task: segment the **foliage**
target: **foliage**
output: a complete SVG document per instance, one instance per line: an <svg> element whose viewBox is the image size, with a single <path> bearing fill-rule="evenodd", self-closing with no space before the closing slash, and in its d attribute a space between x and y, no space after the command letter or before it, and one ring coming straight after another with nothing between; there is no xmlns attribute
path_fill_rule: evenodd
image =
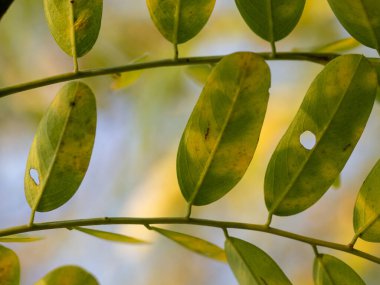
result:
<svg viewBox="0 0 380 285"><path fill-rule="evenodd" d="M232 230L260 231L309 244L315 255L313 274L315 284L364 284L363 280L349 265L332 255L319 253L319 248L328 248L344 252L380 264L380 257L354 248L358 239L373 242L380 242L380 213L378 205L380 198L380 159L372 169L359 192L353 214L354 237L348 245L335 243L281 230L272 226L273 216L290 216L305 211L317 202L336 181L354 150L365 129L374 105L378 88L379 60L356 54L340 54L331 52L345 51L361 43L380 52L379 16L380 4L377 0L346 1L328 0L333 12L353 39L341 40L316 48L316 52L277 52L276 42L288 36L296 26L304 10L305 0L272 0L258 1L236 0L236 6L242 17L252 31L271 45L270 52L239 51L223 56L195 57L180 57L178 46L197 36L211 17L216 0L147 0L147 5L152 21L164 38L173 45L174 59L151 61L136 60L127 65L93 70L80 70L77 59L88 53L97 41L102 21L103 1L65 0L44 0L46 21L52 35L60 48L73 59L73 72L0 88L0 97L43 86L68 81L58 93L39 123L27 160L24 181L25 195L31 211L29 224L0 230L0 242L33 242L42 238L22 235L34 231L66 228L108 241L141 245L145 240L112 232L83 227L90 226L120 224L139 224L194 252L218 261L227 262L240 284L291 284L290 280L272 257L253 243L229 235ZM77 79L112 74L116 76L113 89L128 88L141 76L141 70L169 66L177 67L187 65L187 71L203 88L185 128L178 148L176 166L179 187L187 206L187 212L181 217L130 218L126 217L83 219L35 223L35 213L51 211L65 205L79 189L89 166L96 133L97 116L96 97L90 87ZM271 70L267 60L304 60L324 64L323 68L311 84L297 113L273 153L266 170L264 185L265 204L268 211L267 223L261 225L194 218L191 213L194 206L204 206L217 201L234 189L244 176L253 158L260 138L270 96ZM58 267L35 284L99 284L94 276L77 265ZM219 228L224 234L225 244L223 249L205 239L193 235L152 226L154 224L190 225ZM20 284L20 267L17 255L13 250L0 245L0 284ZM0 3L1 18L12 1ZM301 139L305 134L311 136L313 143L307 146Z"/></svg>

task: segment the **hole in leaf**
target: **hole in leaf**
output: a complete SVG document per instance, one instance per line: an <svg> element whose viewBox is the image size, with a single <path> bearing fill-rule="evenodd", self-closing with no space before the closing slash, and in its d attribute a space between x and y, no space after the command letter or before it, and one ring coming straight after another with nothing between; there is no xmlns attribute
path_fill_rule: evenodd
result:
<svg viewBox="0 0 380 285"><path fill-rule="evenodd" d="M40 181L39 180L39 175L37 170L32 168L29 172L30 176L36 185L39 185Z"/></svg>
<svg viewBox="0 0 380 285"><path fill-rule="evenodd" d="M316 142L316 137L313 133L309 131L304 131L300 136L300 142L303 147L309 150L310 150L315 146Z"/></svg>

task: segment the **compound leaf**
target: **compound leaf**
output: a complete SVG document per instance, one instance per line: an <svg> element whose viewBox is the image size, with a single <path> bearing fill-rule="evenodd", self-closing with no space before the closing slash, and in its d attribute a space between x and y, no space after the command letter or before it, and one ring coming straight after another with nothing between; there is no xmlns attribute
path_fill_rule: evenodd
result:
<svg viewBox="0 0 380 285"><path fill-rule="evenodd" d="M61 89L40 122L29 153L24 180L25 184L25 194L28 202L33 211L38 211L43 212L53 210L67 202L75 193L79 187L87 170L91 156L95 136L96 124L96 104L94 95L88 86L80 82L70 82Z"/></svg>
<svg viewBox="0 0 380 285"><path fill-rule="evenodd" d="M9 285L19 285L20 283L20 267L19 260L17 256L12 250L1 245L0 246L0 284Z"/></svg>
<svg viewBox="0 0 380 285"><path fill-rule="evenodd" d="M305 4L305 0L235 0L237 6L241 15L252 31L265 40L272 42L280 40L287 36L294 28L298 22L302 14Z"/></svg>
<svg viewBox="0 0 380 285"><path fill-rule="evenodd" d="M376 164L371 171L365 180L358 194L354 210L354 215L353 219L355 234L364 240L372 242L380 242L380 210L379 206L380 200L380 160L378 160Z"/></svg>
<svg viewBox="0 0 380 285"><path fill-rule="evenodd" d="M47 20L50 31L58 45L59 45L64 52L71 56L75 55L78 57L82 56L91 50L97 39L100 29L102 16L103 0L94 0L90 1L84 0L44 0L45 15Z"/></svg>
<svg viewBox="0 0 380 285"><path fill-rule="evenodd" d="M298 213L306 209L319 200L336 179L350 156L364 129L373 106L377 87L377 74L366 58L360 55L345 55L337 58L329 63L313 82L306 95L299 110L285 134L278 145L270 160L265 177L265 202L270 214L284 216ZM314 145L305 147L301 142L302 138L306 134L311 135L315 141Z"/></svg>
<svg viewBox="0 0 380 285"><path fill-rule="evenodd" d="M376 0L348 0L344 1L338 0L328 0L329 4L335 15L346 30L356 39L363 44L379 51L380 49L380 2Z"/></svg>
<svg viewBox="0 0 380 285"><path fill-rule="evenodd" d="M99 285L99 284L95 277L91 274L78 266L68 265L69 266L64 266L57 268L50 272L34 285L63 285L67 284L74 285L84 285L82 284L91 285Z"/></svg>
<svg viewBox="0 0 380 285"><path fill-rule="evenodd" d="M79 231L98 238L109 241L125 243L146 243L145 241L131 237L124 235L110 232L92 229L80 227L74 227L75 230Z"/></svg>
<svg viewBox="0 0 380 285"><path fill-rule="evenodd" d="M364 281L360 277L352 268L345 263L339 259L333 256L325 254L321 254L316 257L314 261L313 274L315 285L333 285L337 284L354 285L365 285Z"/></svg>
<svg viewBox="0 0 380 285"><path fill-rule="evenodd" d="M251 160L257 145L268 102L270 82L270 72L268 66L262 58L255 54L247 52L239 52L224 57L214 68L201 94L191 115L181 139L177 156L177 174L180 187L183 195L189 204L198 205L208 204L219 199L233 188L243 176Z"/></svg>
<svg viewBox="0 0 380 285"><path fill-rule="evenodd" d="M169 41L174 44L184 43L192 38L200 32L207 22L213 10L215 4L215 0L147 0L147 5L152 19L155 25L163 36Z"/></svg>
<svg viewBox="0 0 380 285"><path fill-rule="evenodd" d="M232 270L240 285L263 285L280 284L284 285L288 284L291 285L291 283L287 277L273 259L263 251L254 245L240 239L229 237L225 243L225 249L227 257L227 260Z"/></svg>
<svg viewBox="0 0 380 285"><path fill-rule="evenodd" d="M205 240L189 235L173 231L163 229L155 227L149 227L152 229L166 237L192 251L213 259L224 262L226 261L226 257L224 251L219 247Z"/></svg>

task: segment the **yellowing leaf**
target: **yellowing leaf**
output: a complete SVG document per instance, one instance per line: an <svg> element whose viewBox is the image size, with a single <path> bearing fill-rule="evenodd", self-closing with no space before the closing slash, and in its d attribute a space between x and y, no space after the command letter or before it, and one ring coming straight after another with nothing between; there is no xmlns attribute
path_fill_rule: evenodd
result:
<svg viewBox="0 0 380 285"><path fill-rule="evenodd" d="M358 41L353 38L345 38L347 39L342 39L317 48L315 48L311 51L318 52L330 53L333 52L341 52L345 51L350 50L359 46L360 44Z"/></svg>
<svg viewBox="0 0 380 285"><path fill-rule="evenodd" d="M207 22L213 10L215 4L215 0L147 0L147 5L149 9L150 15L155 25L163 36L169 41L174 44L184 43L197 35Z"/></svg>
<svg viewBox="0 0 380 285"><path fill-rule="evenodd" d="M75 46L75 52L78 57L82 56L88 52L92 48L96 41L100 30L103 5L103 0L93 0L89 1L85 0L44 0L45 13L49 28L55 40L62 50L69 55L74 56L73 50Z"/></svg>
<svg viewBox="0 0 380 285"><path fill-rule="evenodd" d="M270 160L265 177L265 201L270 214L284 216L298 213L308 208L320 199L337 178L346 163L358 141L364 129L373 106L377 87L377 78L376 71L362 55L343 55L330 62L312 83L294 119L278 145ZM302 137L306 133L311 134L315 140L314 145L304 146L301 141Z"/></svg>
<svg viewBox="0 0 380 285"><path fill-rule="evenodd" d="M74 285L99 285L98 281L97 281L93 275L78 266L69 265L67 266L63 266L56 269L50 272L34 285L69 285L67 284Z"/></svg>
<svg viewBox="0 0 380 285"><path fill-rule="evenodd" d="M105 231L96 230L87 228L79 227L74 227L74 229L101 239L109 241L125 243L146 243L145 241L131 237L124 235L119 234Z"/></svg>
<svg viewBox="0 0 380 285"><path fill-rule="evenodd" d="M268 102L270 82L270 71L264 60L258 55L247 52L239 52L224 57L213 69L191 115L181 139L177 157L177 177L183 195L190 205L206 205L219 199L233 188L241 179L250 163L257 145Z"/></svg>
<svg viewBox="0 0 380 285"><path fill-rule="evenodd" d="M198 83L203 86L206 82L213 68L213 66L208 64L209 65L191 65L186 67L186 72L194 82Z"/></svg>
<svg viewBox="0 0 380 285"><path fill-rule="evenodd" d="M273 259L263 251L257 247L243 240L231 237L228 237L225 243L225 249L228 262L232 270L240 285L270 285L272 284L291 285L291 283L287 277Z"/></svg>
<svg viewBox="0 0 380 285"><path fill-rule="evenodd" d="M61 89L43 117L39 125L29 153L24 180L25 184L25 194L28 202L33 211L49 211L57 208L67 202L75 193L79 187L87 170L91 156L95 136L96 124L96 104L94 95L88 86L80 82L70 82Z"/></svg>
<svg viewBox="0 0 380 285"><path fill-rule="evenodd" d="M333 256L325 254L321 254L316 257L314 261L313 276L315 285L332 285L336 284L353 285L365 285L364 281L360 277L354 270L345 263L338 259Z"/></svg>
<svg viewBox="0 0 380 285"><path fill-rule="evenodd" d="M209 242L199 238L189 235L173 231L163 229L154 227L151 227L151 229L156 231L168 238L183 246L188 249L210 258L220 261L225 262L226 258L224 251L219 247Z"/></svg>
<svg viewBox="0 0 380 285"><path fill-rule="evenodd" d="M44 239L41 237L35 237L19 234L15 235L11 235L2 237L0 237L0 242L31 242L38 241Z"/></svg>
<svg viewBox="0 0 380 285"><path fill-rule="evenodd" d="M354 210L354 217L353 219L355 234L364 240L372 242L380 242L380 207L379 209L380 201L380 159L378 161L369 174L363 184L359 192L356 202Z"/></svg>
<svg viewBox="0 0 380 285"><path fill-rule="evenodd" d="M12 250L0 245L0 284L5 285L19 285L20 283L20 266L19 261L17 256Z"/></svg>

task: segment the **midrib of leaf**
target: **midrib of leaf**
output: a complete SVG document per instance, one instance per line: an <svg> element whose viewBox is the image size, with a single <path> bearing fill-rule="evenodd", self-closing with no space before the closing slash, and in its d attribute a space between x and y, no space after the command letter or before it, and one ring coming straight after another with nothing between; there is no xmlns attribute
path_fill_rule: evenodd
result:
<svg viewBox="0 0 380 285"><path fill-rule="evenodd" d="M58 151L61 145L62 140L66 131L67 125L73 108L70 107L63 126L62 131L60 134L59 139L50 164L47 172L46 179L43 179L43 181L40 187L39 195L36 202L33 206L29 225L32 225L34 220L35 213L37 209L43 195L46 186L50 178L51 173L57 156ZM76 84L75 92L72 94L76 94L78 88L78 84Z"/></svg>
<svg viewBox="0 0 380 285"><path fill-rule="evenodd" d="M323 262L322 257L320 256L317 257L319 263L320 263L322 270L325 272L328 279L332 285L338 285L340 284L336 284L333 279L329 271Z"/></svg>
<svg viewBox="0 0 380 285"><path fill-rule="evenodd" d="M377 220L380 216L379 214L377 214L375 215L365 223L362 227L359 228L357 233L355 234L355 238L356 236L358 237L370 228Z"/></svg>
<svg viewBox="0 0 380 285"><path fill-rule="evenodd" d="M192 205L204 181L204 179L207 174L215 155L216 151L217 151L222 138L224 134L226 128L231 118L231 116L234 110L237 99L240 93L242 79L245 78L246 68L245 69L246 63L245 61L245 65L243 71L240 75L238 88L236 88L230 110L228 111L227 116L222 126L222 128L218 137L217 138L215 146L212 150L208 158L204 169L201 174L200 179L199 179L194 192L190 199L189 205Z"/></svg>
<svg viewBox="0 0 380 285"><path fill-rule="evenodd" d="M359 1L362 7L365 18L371 28L369 29L372 36L376 45L376 50L379 51L379 47L376 35L373 28L368 15L365 4L364 4L363 0L361 0ZM378 1L380 0L375 0Z"/></svg>
<svg viewBox="0 0 380 285"><path fill-rule="evenodd" d="M273 7L272 2L272 0L267 0L267 5L269 21L268 26L270 37L270 43L272 48L272 52L274 56L276 52L274 37L274 28L272 8Z"/></svg>
<svg viewBox="0 0 380 285"><path fill-rule="evenodd" d="M298 180L304 168L309 161L310 158L317 148L320 142L329 128L331 123L334 119L338 110L340 110L341 105L345 98L348 91L350 90L352 82L352 77L353 79L362 61L362 58L360 60L355 68L355 70L352 74L352 76L350 80L350 82L345 91L345 95L340 97L341 98L328 123L322 130L321 135L319 139L316 143L314 147L309 151L307 157L301 165L299 169L293 177L283 193L280 195L280 199L279 199L274 203L269 212L269 215L272 215L279 205L287 195L293 187L294 185Z"/></svg>
<svg viewBox="0 0 380 285"><path fill-rule="evenodd" d="M69 3L70 11L69 15L70 31L70 36L72 51L74 68L74 72L77 73L79 68L78 67L77 55L76 42L75 24L74 13L74 2L69 1L71 2ZM68 1L70 0L65 0Z"/></svg>
<svg viewBox="0 0 380 285"><path fill-rule="evenodd" d="M173 38L173 42L176 46L178 42L179 20L180 22L181 10L181 0L177 0L177 3L175 13L174 30Z"/></svg>

